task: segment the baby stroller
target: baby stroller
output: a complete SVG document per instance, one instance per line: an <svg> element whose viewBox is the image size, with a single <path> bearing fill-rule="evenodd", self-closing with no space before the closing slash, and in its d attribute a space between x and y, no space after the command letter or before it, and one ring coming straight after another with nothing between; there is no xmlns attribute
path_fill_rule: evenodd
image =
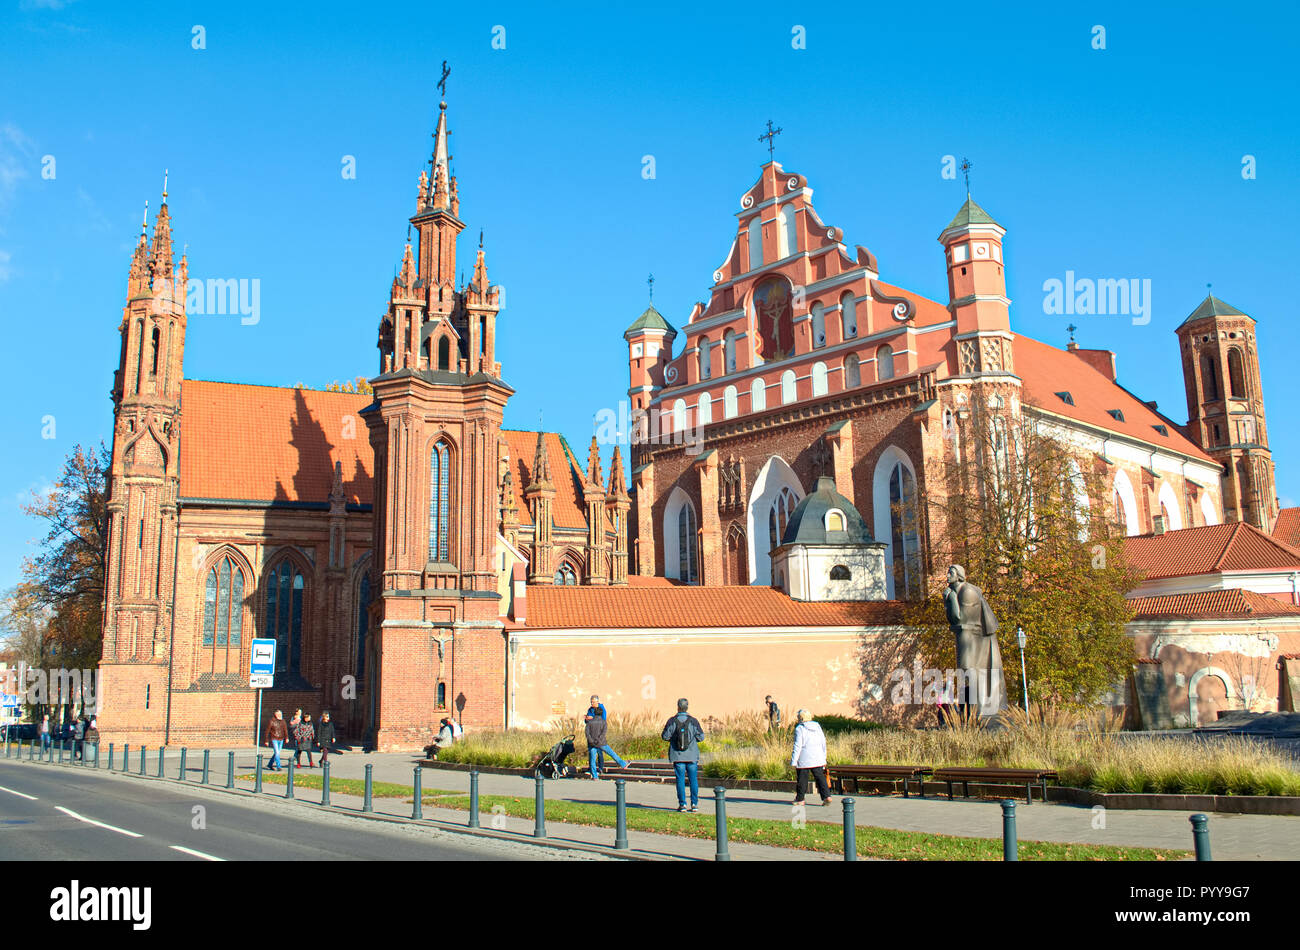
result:
<svg viewBox="0 0 1300 950"><path fill-rule="evenodd" d="M572 777L575 773L574 767L565 764L565 759L575 751L574 735L568 735L555 744L549 751L542 755L534 766L534 772L544 778L565 778Z"/></svg>

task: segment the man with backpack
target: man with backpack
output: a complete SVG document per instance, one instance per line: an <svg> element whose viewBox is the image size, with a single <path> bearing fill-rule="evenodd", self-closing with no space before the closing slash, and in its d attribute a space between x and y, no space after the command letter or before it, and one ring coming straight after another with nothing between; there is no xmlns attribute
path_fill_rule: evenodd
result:
<svg viewBox="0 0 1300 950"><path fill-rule="evenodd" d="M677 701L677 715L667 721L661 737L669 743L669 760L675 771L679 813L687 811L685 784L688 778L690 786L690 812L698 812L698 785L699 741L705 737L700 723L688 713L688 699L682 698Z"/></svg>

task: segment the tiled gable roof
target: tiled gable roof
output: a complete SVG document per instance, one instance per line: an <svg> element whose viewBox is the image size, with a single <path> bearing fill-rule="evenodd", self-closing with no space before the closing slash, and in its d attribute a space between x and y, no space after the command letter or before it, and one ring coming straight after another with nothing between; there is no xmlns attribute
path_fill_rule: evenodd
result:
<svg viewBox="0 0 1300 950"><path fill-rule="evenodd" d="M180 497L265 502L328 502L335 461L342 462L343 484L347 503L373 503L373 456L364 421L358 413L374 400L371 395L185 379L181 391Z"/></svg>
<svg viewBox="0 0 1300 950"><path fill-rule="evenodd" d="M1223 590L1204 591L1172 595L1137 598L1130 602L1137 619L1176 618L1229 618L1300 617L1300 606L1287 603L1257 592L1236 588Z"/></svg>
<svg viewBox="0 0 1300 950"><path fill-rule="evenodd" d="M1014 370L1022 380L1024 399L1030 405L1083 423L1216 464L1206 452L1187 438L1163 416L1076 355L1017 333L1013 345ZM1062 391L1071 393L1073 404L1066 403L1057 393ZM1112 411L1120 411L1122 419L1112 415Z"/></svg>
<svg viewBox="0 0 1300 950"><path fill-rule="evenodd" d="M544 433L544 445L548 456L555 495L552 505L552 522L557 527L586 529L587 525L584 503L582 499L582 469L561 436L555 433ZM525 496L525 491L532 477L532 468L536 452L537 432L502 429L501 433L507 443L512 484L520 525L532 525L533 521Z"/></svg>
<svg viewBox="0 0 1300 950"><path fill-rule="evenodd" d="M1125 556L1129 564L1144 571L1148 580L1162 578L1239 571L1286 571L1300 569L1300 551L1242 522L1187 528L1164 533L1130 537L1125 540Z"/></svg>
<svg viewBox="0 0 1300 950"><path fill-rule="evenodd" d="M1272 535L1275 538L1293 547L1300 548L1300 507L1284 508L1279 513Z"/></svg>
<svg viewBox="0 0 1300 950"><path fill-rule="evenodd" d="M538 585L527 588L527 626L531 628L629 628L646 629L720 627L821 626L876 626L902 623L902 605L898 601L801 603L770 587L756 586L703 587L699 586L558 587Z"/></svg>

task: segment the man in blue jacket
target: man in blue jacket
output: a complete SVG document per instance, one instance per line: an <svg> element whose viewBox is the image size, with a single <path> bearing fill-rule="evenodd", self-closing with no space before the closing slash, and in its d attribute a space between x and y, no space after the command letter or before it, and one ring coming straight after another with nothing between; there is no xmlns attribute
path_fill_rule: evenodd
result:
<svg viewBox="0 0 1300 950"><path fill-rule="evenodd" d="M687 811L685 780L690 782L690 812L698 812L698 785L699 741L705 737L700 723L688 713L688 699L682 698L677 701L677 715L667 721L661 737L669 743L669 760L675 771L679 813Z"/></svg>

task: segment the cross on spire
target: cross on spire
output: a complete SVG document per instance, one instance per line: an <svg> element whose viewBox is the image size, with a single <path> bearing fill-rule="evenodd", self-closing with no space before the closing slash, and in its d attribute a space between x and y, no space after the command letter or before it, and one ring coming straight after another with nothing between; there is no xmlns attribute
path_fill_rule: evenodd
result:
<svg viewBox="0 0 1300 950"><path fill-rule="evenodd" d="M767 131L758 137L759 141L767 140L769 152L769 160L772 160L774 153L774 137L782 132L782 128L774 128L770 118L767 122Z"/></svg>
<svg viewBox="0 0 1300 950"><path fill-rule="evenodd" d="M964 156L960 168L963 173L965 181L967 193L970 194L970 170L973 168L973 164L966 158Z"/></svg>
<svg viewBox="0 0 1300 950"><path fill-rule="evenodd" d="M445 59L442 64L441 77L437 84L440 91L441 98L445 100L446 94L446 81L450 74L450 70Z"/></svg>
<svg viewBox="0 0 1300 950"><path fill-rule="evenodd" d="M1074 333L1078 328L1072 323L1066 327L1070 335L1069 338L1069 342L1073 343L1075 340Z"/></svg>
<svg viewBox="0 0 1300 950"><path fill-rule="evenodd" d="M649 297L651 304L653 300L653 291L654 279L653 274L650 274L647 279L647 283L649 290Z"/></svg>

